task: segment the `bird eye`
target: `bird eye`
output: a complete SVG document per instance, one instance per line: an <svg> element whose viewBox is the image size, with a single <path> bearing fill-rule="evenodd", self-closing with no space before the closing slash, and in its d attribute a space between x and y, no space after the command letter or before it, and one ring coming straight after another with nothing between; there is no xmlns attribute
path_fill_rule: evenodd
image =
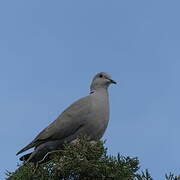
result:
<svg viewBox="0 0 180 180"><path fill-rule="evenodd" d="M104 76L101 74L98 76L101 78Z"/></svg>

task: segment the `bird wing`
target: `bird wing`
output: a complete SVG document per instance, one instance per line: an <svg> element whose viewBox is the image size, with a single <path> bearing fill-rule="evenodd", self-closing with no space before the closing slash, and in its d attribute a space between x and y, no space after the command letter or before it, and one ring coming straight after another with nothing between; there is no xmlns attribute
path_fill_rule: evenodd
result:
<svg viewBox="0 0 180 180"><path fill-rule="evenodd" d="M71 105L54 121L46 128L39 133L33 141L17 153L18 154L19 154L33 147L35 147L45 142L50 141L57 140L61 140L73 134L81 127L82 127L91 111L91 103L90 96L87 96L77 101Z"/></svg>

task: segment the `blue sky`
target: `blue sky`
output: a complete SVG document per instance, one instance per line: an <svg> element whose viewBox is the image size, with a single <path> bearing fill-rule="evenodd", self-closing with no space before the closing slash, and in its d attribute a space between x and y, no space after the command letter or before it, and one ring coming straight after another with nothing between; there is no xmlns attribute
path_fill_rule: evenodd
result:
<svg viewBox="0 0 180 180"><path fill-rule="evenodd" d="M89 93L89 85L94 74L103 71L107 72L118 82L118 86L113 86L109 88L110 96L111 114L109 126L103 138L107 140L108 154L120 154L139 158L142 169L148 168L155 180L163 180L165 173L172 172L178 174L180 170L180 160L179 156L180 148L179 138L180 134L179 130L180 124L179 116L180 88L179 78L180 74L180 10L180 1L154 0L150 1L138 0L120 1L116 0L110 1L103 0L79 1L50 1L42 0L18 1L0 1L0 75L1 89L0 114L1 124L0 128L1 148L0 179L4 178L4 169L14 170L19 159L15 155L17 151L28 143L44 128L51 122L72 102Z"/></svg>

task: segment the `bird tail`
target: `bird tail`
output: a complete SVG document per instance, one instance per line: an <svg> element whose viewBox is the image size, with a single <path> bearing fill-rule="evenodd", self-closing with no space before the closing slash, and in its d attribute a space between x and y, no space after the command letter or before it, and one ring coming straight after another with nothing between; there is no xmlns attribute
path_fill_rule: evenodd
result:
<svg viewBox="0 0 180 180"><path fill-rule="evenodd" d="M19 160L23 161L27 161L31 155L33 153L30 153L26 154L19 158Z"/></svg>
<svg viewBox="0 0 180 180"><path fill-rule="evenodd" d="M18 152L17 153L16 155L19 155L20 153L24 152L29 149L35 146L33 142L32 142L26 146Z"/></svg>

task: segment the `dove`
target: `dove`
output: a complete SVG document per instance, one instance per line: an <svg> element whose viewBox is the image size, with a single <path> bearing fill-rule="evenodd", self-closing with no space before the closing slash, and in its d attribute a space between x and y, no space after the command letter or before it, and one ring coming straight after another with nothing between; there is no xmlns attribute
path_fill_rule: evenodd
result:
<svg viewBox="0 0 180 180"><path fill-rule="evenodd" d="M62 148L65 143L70 143L76 140L80 136L87 136L89 141L100 139L103 135L107 127L109 120L109 103L108 88L110 84L116 84L116 82L110 78L112 77L105 72L101 72L96 74L91 83L90 88L90 94L87 96L78 100L71 105L60 114L59 117L37 135L34 140L33 140L26 146L19 151L16 155L24 152L32 148L34 148L33 152L24 155L19 159L24 161L29 162L37 163L42 161L45 156L49 153Z"/></svg>

